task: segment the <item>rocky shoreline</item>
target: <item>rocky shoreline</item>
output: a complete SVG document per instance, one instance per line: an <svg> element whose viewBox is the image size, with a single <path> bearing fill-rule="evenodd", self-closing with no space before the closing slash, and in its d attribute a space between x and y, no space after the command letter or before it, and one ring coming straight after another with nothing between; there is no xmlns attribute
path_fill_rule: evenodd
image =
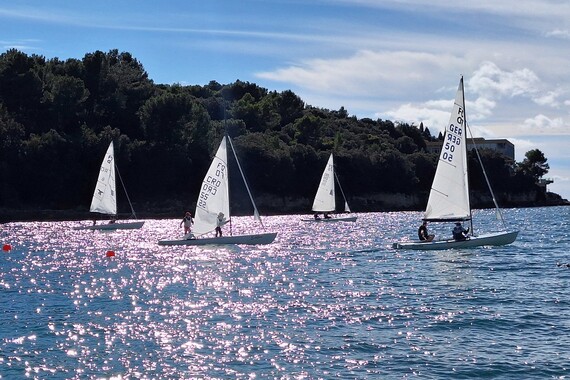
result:
<svg viewBox="0 0 570 380"><path fill-rule="evenodd" d="M424 211L427 200L427 194L405 194L380 193L364 196L356 196L349 200L353 212L387 212L410 211ZM85 209L62 209L35 207L25 208L0 208L0 223L42 221L64 221L87 220L93 219L93 214ZM257 206L263 215L310 214L311 200L303 198L292 199L275 197L266 195L256 199ZM538 194L530 194L498 195L498 201L500 206L504 208L516 208L562 206L570 206L570 202L554 193ZM134 205L138 219L156 219L181 218L185 210L193 211L196 205L185 205L178 201L173 201L168 208L165 201L160 205L147 203ZM473 209L489 208L493 207L492 199L488 195L472 194L472 205ZM237 205L231 208L234 215L252 215L249 205ZM130 213L120 213L119 218L130 218ZM103 216L99 216L95 219L108 219Z"/></svg>

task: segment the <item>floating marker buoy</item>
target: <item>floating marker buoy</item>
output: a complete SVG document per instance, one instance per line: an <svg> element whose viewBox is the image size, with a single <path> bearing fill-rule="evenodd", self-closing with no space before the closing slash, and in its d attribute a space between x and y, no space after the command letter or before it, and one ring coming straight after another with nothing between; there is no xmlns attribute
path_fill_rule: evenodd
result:
<svg viewBox="0 0 570 380"><path fill-rule="evenodd" d="M113 257L115 256L115 252L111 250L110 250L106 252L106 257Z"/></svg>
<svg viewBox="0 0 570 380"><path fill-rule="evenodd" d="M3 247L3 251L5 252L9 252L12 248L13 247L9 244L4 244Z"/></svg>

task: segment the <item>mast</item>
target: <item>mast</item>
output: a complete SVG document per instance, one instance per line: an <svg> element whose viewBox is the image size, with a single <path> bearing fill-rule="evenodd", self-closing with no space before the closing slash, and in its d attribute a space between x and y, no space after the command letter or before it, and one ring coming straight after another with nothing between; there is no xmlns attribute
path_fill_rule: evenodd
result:
<svg viewBox="0 0 570 380"><path fill-rule="evenodd" d="M463 108L463 112L464 134L468 133L467 132L467 125L466 106L465 97L464 84L464 80L462 75L459 83L461 84L463 101L462 100ZM474 234L473 225L472 210L469 206L469 214L470 228L471 234ZM468 173L469 170L468 167L467 150L465 146L464 152L465 150L465 163L466 161L465 169ZM468 190L469 188L469 178L466 174L465 182ZM467 137L465 135L464 143L468 142L467 141Z"/></svg>
<svg viewBox="0 0 570 380"><path fill-rule="evenodd" d="M229 162L227 153L226 149L226 158L225 156L226 164L227 191L228 193L228 209L230 213L227 217L229 218L230 235L233 236L232 223L231 216L231 205L230 198L231 190L230 192L229 169ZM225 101L222 102L223 112L224 131L224 135L230 143L231 148L235 156L235 152L233 146L229 137L227 125L226 110L225 98L223 97L221 98Z"/></svg>

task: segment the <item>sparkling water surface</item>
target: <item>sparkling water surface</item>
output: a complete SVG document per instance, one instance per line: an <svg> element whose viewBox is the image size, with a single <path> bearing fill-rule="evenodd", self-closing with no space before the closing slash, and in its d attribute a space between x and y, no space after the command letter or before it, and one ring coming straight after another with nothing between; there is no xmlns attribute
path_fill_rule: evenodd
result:
<svg viewBox="0 0 570 380"><path fill-rule="evenodd" d="M90 221L14 223L0 225L0 244L11 244L12 250L0 252L0 379L253 379L257 378L300 379L368 379L567 378L570 373L570 266L570 207L503 209L508 222L521 230L516 242L508 246L442 251L407 251L391 249L392 241L415 237L422 213L412 212L358 214L357 223L302 223L300 215L264 217L265 230L279 232L274 244L263 246L202 247L158 246L156 241L181 237L180 220L147 220L142 229L105 232L72 229ZM249 217L233 217L233 233L262 231L261 227ZM475 229L497 229L492 210L475 212ZM429 227L437 235L450 235L450 225ZM106 257L107 250L115 251L115 257Z"/></svg>

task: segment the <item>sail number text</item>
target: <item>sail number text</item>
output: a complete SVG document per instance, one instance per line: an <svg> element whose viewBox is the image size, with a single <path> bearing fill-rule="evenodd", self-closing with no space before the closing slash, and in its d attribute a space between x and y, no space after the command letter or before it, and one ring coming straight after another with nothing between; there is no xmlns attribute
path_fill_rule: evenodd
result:
<svg viewBox="0 0 570 380"><path fill-rule="evenodd" d="M215 172L211 175L207 175L204 181L198 200L198 206L202 208L206 208L206 202L210 195L215 196L218 190L221 185L226 172L226 165L222 163L218 163Z"/></svg>
<svg viewBox="0 0 570 380"><path fill-rule="evenodd" d="M457 146L461 145L463 130L463 118L462 111L463 110L459 109L457 120L457 124L451 123L448 127L446 135L446 139L441 157L444 161L453 162L453 154Z"/></svg>

